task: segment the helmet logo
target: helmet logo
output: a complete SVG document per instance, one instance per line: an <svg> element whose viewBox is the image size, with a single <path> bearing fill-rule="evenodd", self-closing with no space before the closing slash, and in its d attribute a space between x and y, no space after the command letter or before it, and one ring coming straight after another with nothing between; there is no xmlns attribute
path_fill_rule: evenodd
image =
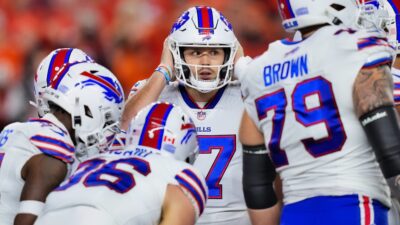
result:
<svg viewBox="0 0 400 225"><path fill-rule="evenodd" d="M232 31L233 30L233 26L231 24L221 12L220 14L220 18L223 23L228 27L228 29Z"/></svg>
<svg viewBox="0 0 400 225"><path fill-rule="evenodd" d="M109 78L107 77L97 76L86 71L85 71L80 74L89 78L91 78L87 80L82 82L84 86L88 86L96 84L102 87L105 91L104 93L106 94L106 99L110 101L114 100L115 103L122 103L123 99L122 88L120 87Z"/></svg>
<svg viewBox="0 0 400 225"><path fill-rule="evenodd" d="M175 32L175 31L180 29L189 19L189 11L185 11L187 12L184 12L181 16L177 21L177 22L174 23L172 28L170 32L171 33Z"/></svg>

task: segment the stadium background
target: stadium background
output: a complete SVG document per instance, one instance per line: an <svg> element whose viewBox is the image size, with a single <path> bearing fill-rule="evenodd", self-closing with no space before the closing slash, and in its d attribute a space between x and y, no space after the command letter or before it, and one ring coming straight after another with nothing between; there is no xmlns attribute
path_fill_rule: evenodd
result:
<svg viewBox="0 0 400 225"><path fill-rule="evenodd" d="M187 8L197 5L207 5L215 7L223 13L233 25L234 30L245 51L246 55L255 56L266 50L269 42L288 36L282 29L275 0L167 0L0 0L0 129L10 122L22 121L31 116L35 116L34 108L27 103L32 99L33 79L37 66L42 59L54 49L62 47L77 47L89 54L96 61L106 66L120 79L126 94L135 82L148 77L159 63L163 40L168 34L173 23Z"/></svg>

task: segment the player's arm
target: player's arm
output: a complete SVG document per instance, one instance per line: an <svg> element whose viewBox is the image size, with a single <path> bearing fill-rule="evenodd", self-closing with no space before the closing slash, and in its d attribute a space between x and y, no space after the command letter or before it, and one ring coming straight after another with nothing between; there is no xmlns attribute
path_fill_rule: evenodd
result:
<svg viewBox="0 0 400 225"><path fill-rule="evenodd" d="M265 147L263 135L257 128L245 110L242 118L239 133L240 140L243 145L243 187L246 205L247 205L250 217L253 225L270 225L279 224L280 210L280 204L277 200L276 194L274 188L274 181L276 177L276 173Z"/></svg>
<svg viewBox="0 0 400 225"><path fill-rule="evenodd" d="M195 224L196 216L195 208L188 198L184 193L180 187L176 185L169 184L167 188L166 194L163 205L162 209L162 213L160 225L188 225Z"/></svg>
<svg viewBox="0 0 400 225"><path fill-rule="evenodd" d="M28 160L22 169L21 176L25 182L20 199L20 206L19 211L14 220L14 225L33 225L37 217L41 212L44 206L44 203L47 195L63 181L67 173L67 167L65 163L60 160L44 154L38 154Z"/></svg>
<svg viewBox="0 0 400 225"><path fill-rule="evenodd" d="M173 78L173 70L172 72L173 64L173 59L167 43L167 38L164 42L164 46L160 65L152 74L143 87L134 95L130 95L126 102L122 115L121 123L121 127L123 130L127 130L129 123L134 116L144 107L153 102L157 101L162 91L168 82L167 79L170 80Z"/></svg>
<svg viewBox="0 0 400 225"><path fill-rule="evenodd" d="M390 178L400 174L400 130L398 116L394 106L393 95L393 83L390 68L388 64L382 64L374 67L365 68L361 69L355 81L353 89L353 100L357 115L375 152L378 161L385 177Z"/></svg>

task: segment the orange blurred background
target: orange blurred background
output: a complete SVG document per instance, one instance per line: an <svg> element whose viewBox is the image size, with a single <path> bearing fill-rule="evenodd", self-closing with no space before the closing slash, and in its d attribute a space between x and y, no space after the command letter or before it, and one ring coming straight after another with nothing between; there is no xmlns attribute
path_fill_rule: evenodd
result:
<svg viewBox="0 0 400 225"><path fill-rule="evenodd" d="M208 5L214 7L225 15L232 24L238 39L242 45L246 55L255 56L264 52L271 41L289 36L282 28L275 0L206 0L200 1L190 0L56 0L0 0L0 130L5 125L11 122L24 120L30 116L36 116L34 108L27 103L33 99L33 78L39 62L54 49L62 47L75 47L81 49L91 56L94 60L110 69L120 79L126 94L135 82L148 77L159 63L163 42L175 20L188 8L197 5Z"/></svg>

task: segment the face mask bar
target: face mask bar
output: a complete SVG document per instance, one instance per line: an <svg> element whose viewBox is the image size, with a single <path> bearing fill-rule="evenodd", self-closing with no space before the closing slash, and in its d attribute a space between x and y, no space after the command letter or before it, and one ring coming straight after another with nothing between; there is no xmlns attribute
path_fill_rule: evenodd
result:
<svg viewBox="0 0 400 225"><path fill-rule="evenodd" d="M231 79L232 75L233 65L228 63L221 65L207 65L189 64L182 62L176 63L175 68L179 72L179 76L177 76L177 79L188 86L197 90L204 93L219 89L228 84ZM211 80L205 80L201 79L201 75L199 74L202 69L210 70L212 73L216 73L216 77ZM183 71L181 73L181 67Z"/></svg>
<svg viewBox="0 0 400 225"><path fill-rule="evenodd" d="M237 48L236 42L230 45L224 44L212 44L208 43L204 44L177 44L177 42L169 39L169 48L173 55L175 63L175 75L178 81L203 93L205 93L222 88L230 82L233 74L233 59L236 54ZM186 63L183 59L183 54L179 51L184 48L228 48L230 49L225 57L223 65L195 65ZM217 78L213 80L201 80L197 70L200 68L204 68L217 69Z"/></svg>

